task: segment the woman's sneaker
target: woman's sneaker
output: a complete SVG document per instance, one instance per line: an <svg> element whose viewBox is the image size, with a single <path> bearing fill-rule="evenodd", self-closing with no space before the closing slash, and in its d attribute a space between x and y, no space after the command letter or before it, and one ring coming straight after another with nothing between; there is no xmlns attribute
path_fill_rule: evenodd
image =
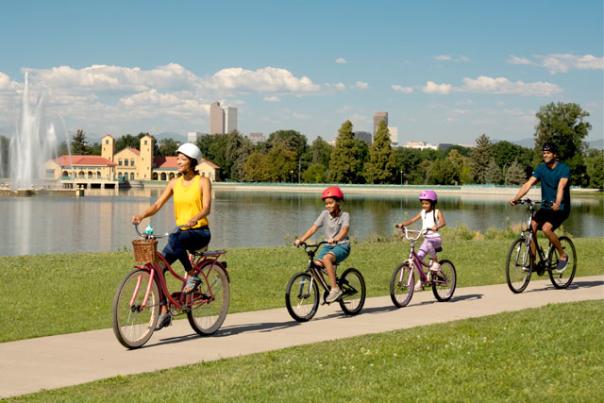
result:
<svg viewBox="0 0 604 403"><path fill-rule="evenodd" d="M165 327L170 326L172 321L172 317L170 313L166 312L167 313L161 313L159 316L157 324L155 328L156 331L163 329Z"/></svg>
<svg viewBox="0 0 604 403"><path fill-rule="evenodd" d="M437 262L435 261L434 260L430 266L430 271L434 272L438 272L440 269L440 264Z"/></svg>
<svg viewBox="0 0 604 403"><path fill-rule="evenodd" d="M338 287L336 287L331 289L326 299L327 304L328 303L331 303L337 300L342 296L342 292L340 288Z"/></svg>

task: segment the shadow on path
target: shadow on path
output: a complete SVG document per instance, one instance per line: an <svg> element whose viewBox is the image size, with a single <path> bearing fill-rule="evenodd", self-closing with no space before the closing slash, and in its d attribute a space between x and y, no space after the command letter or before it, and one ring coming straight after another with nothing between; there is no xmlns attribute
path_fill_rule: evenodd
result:
<svg viewBox="0 0 604 403"><path fill-rule="evenodd" d="M560 289L560 291L568 290L569 291L575 290L583 288L591 288L600 286L604 285L604 281L600 280L595 280L593 281L574 281L568 288L564 289ZM549 284L543 288L529 290L525 292L527 293L536 292L540 292L552 290L558 290L551 284Z"/></svg>

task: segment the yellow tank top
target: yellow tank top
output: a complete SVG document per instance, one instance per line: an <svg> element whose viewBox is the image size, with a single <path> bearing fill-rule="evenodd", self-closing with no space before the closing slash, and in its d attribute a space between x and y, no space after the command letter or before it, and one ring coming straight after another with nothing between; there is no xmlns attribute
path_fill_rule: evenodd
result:
<svg viewBox="0 0 604 403"><path fill-rule="evenodd" d="M186 187L184 184L184 179L181 175L176 181L173 190L174 213L177 226L182 226L188 223L190 219L199 213L202 209L202 193L200 185L200 176L196 175ZM203 226L207 226L208 222L207 218L203 218L192 228L199 228Z"/></svg>

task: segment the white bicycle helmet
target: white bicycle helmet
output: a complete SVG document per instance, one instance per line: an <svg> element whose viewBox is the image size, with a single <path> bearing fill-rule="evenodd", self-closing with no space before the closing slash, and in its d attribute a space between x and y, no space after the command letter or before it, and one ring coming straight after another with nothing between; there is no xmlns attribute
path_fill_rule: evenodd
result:
<svg viewBox="0 0 604 403"><path fill-rule="evenodd" d="M195 144L189 143L184 143L177 149L176 153L181 153L190 158L196 160L198 164L199 163L201 162L202 154L200 150Z"/></svg>

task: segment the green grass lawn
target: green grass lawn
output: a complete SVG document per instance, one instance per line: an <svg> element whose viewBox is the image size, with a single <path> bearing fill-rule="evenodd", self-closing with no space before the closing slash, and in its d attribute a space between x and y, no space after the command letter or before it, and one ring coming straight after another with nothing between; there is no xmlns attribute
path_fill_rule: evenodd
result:
<svg viewBox="0 0 604 403"><path fill-rule="evenodd" d="M130 253L92 253L12 257L0 256L0 303L3 308L0 315L0 342L35 337L111 327L111 303L116 288L133 263ZM305 270L307 257L302 250L291 247L273 247L275 248L231 249L226 256L231 277L232 295L230 312L248 311L284 306L284 293L287 282L293 272ZM504 264L510 240L453 240L445 242L445 250L440 256L454 261L458 272L458 287L501 283L505 283ZM369 296L388 295L389 282L394 267L408 255L408 244L389 242L363 242L353 245L351 256L342 267L354 266L361 270L365 278ZM574 239L577 248L578 262L577 276L581 276L604 273L604 238L599 238Z"/></svg>
<svg viewBox="0 0 604 403"><path fill-rule="evenodd" d="M140 375L112 378L87 384L20 397L14 401L154 401L261 402L271 401L306 402L333 402L477 401L601 401L604 394L604 340L601 336L604 329L604 300L550 305L541 308L379 334L359 337L192 365Z"/></svg>

